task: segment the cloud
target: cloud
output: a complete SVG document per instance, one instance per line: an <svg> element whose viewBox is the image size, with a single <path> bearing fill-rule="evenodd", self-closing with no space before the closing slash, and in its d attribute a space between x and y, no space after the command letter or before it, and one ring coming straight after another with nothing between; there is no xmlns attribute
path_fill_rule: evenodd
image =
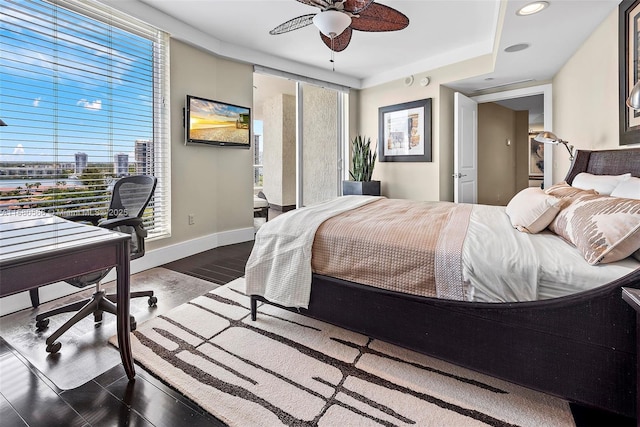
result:
<svg viewBox="0 0 640 427"><path fill-rule="evenodd" d="M102 104L101 100L96 100L92 102L89 101L83 98L84 99L80 99L77 103L77 105L89 110L101 110Z"/></svg>
<svg viewBox="0 0 640 427"><path fill-rule="evenodd" d="M18 144L14 149L13 151L13 155L24 155L25 152L22 144Z"/></svg>
<svg viewBox="0 0 640 427"><path fill-rule="evenodd" d="M41 100L41 97L38 97L34 99L33 104L34 107L38 107Z"/></svg>

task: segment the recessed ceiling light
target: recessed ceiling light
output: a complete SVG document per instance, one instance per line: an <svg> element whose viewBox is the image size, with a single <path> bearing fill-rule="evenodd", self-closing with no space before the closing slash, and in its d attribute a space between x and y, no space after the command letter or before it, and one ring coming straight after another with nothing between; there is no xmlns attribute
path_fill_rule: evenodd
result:
<svg viewBox="0 0 640 427"><path fill-rule="evenodd" d="M528 4L519 9L516 14L520 16L526 16L534 14L539 12L549 6L549 3L545 1L537 1Z"/></svg>
<svg viewBox="0 0 640 427"><path fill-rule="evenodd" d="M520 44L515 44L507 47L507 48L504 49L505 52L509 52L510 53L520 51L526 49L530 46L528 43L518 43Z"/></svg>

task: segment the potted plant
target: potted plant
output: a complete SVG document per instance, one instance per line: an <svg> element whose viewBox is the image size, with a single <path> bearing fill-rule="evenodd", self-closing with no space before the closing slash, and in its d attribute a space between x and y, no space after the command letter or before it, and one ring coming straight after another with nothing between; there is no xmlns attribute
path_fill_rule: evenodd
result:
<svg viewBox="0 0 640 427"><path fill-rule="evenodd" d="M372 181L371 179L377 155L375 149L372 150L370 138L365 138L359 134L351 142L351 167L349 173L352 180L348 181L343 181L343 195L380 195L380 181Z"/></svg>

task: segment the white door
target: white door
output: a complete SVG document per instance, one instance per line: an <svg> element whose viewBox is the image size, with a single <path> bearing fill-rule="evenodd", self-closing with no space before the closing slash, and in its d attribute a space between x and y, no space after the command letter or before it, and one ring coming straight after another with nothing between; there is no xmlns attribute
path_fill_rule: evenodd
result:
<svg viewBox="0 0 640 427"><path fill-rule="evenodd" d="M459 203L477 203L477 178L478 174L477 169L477 131L478 113L477 102L457 92L455 92L454 98L454 202Z"/></svg>

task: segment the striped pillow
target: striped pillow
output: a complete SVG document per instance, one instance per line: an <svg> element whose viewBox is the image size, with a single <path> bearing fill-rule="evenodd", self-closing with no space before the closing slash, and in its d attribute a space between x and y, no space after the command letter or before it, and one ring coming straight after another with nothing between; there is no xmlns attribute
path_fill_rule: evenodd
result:
<svg viewBox="0 0 640 427"><path fill-rule="evenodd" d="M560 182L562 183L555 184L545 190L546 194L559 198L575 197L576 196L590 194L598 194L593 190L585 190L572 186L565 182Z"/></svg>
<svg viewBox="0 0 640 427"><path fill-rule="evenodd" d="M587 262L591 265L614 262L628 257L640 248L640 200L586 194L575 197L568 206L561 211L549 226L549 229L577 247Z"/></svg>

